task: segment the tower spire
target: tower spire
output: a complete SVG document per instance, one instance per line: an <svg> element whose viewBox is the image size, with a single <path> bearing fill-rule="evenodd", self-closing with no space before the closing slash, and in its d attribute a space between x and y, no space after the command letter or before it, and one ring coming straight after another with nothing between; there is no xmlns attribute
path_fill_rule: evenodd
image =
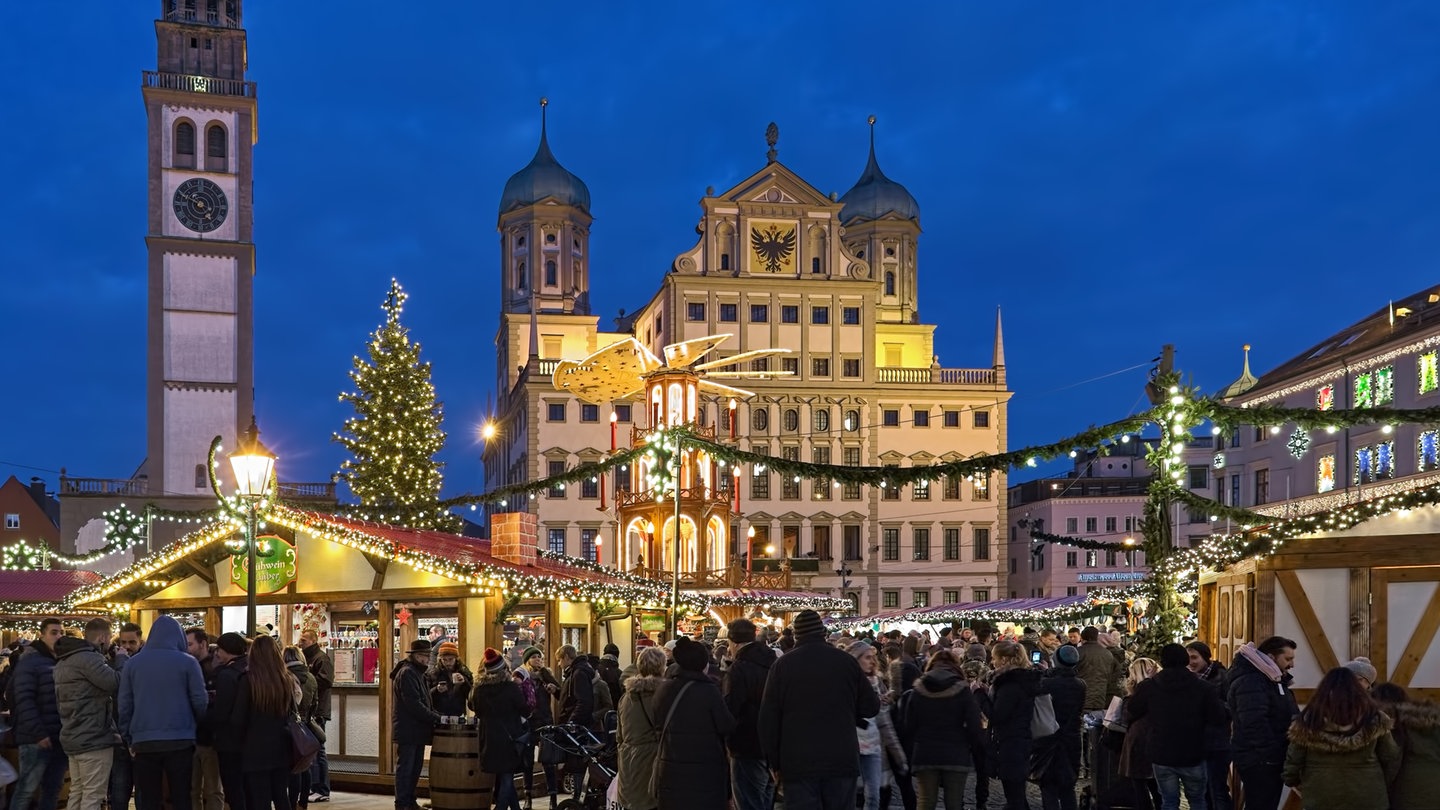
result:
<svg viewBox="0 0 1440 810"><path fill-rule="evenodd" d="M778 141L779 133L778 125L773 121L768 124L766 131L766 140L769 148L767 152L767 162L772 163L776 162L778 153L776 147Z"/></svg>
<svg viewBox="0 0 1440 810"><path fill-rule="evenodd" d="M992 366L997 369L1004 368L1005 364L1001 309L998 305L997 308L994 339Z"/></svg>
<svg viewBox="0 0 1440 810"><path fill-rule="evenodd" d="M1249 361L1250 344L1244 344L1243 349L1243 364L1241 376L1220 392L1220 398L1225 399L1240 395L1251 389L1257 384L1258 380L1251 371Z"/></svg>

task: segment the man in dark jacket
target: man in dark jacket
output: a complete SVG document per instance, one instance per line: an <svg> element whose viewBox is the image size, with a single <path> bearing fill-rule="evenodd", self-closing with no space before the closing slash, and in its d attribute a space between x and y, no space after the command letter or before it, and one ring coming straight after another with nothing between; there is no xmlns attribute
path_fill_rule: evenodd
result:
<svg viewBox="0 0 1440 810"><path fill-rule="evenodd" d="M557 664L562 668L563 676L559 698L560 707L555 721L560 724L571 723L588 728L594 726L594 690L595 672L586 659L579 655L575 647L567 644L560 647L556 653Z"/></svg>
<svg viewBox="0 0 1440 810"><path fill-rule="evenodd" d="M170 805L173 810L191 810L191 792L197 726L208 710L208 697L200 664L188 653L184 632L176 620L169 616L160 616L150 628L150 636L144 647L126 663L122 671L118 700L120 732L134 759L134 772L139 810L161 810L167 779Z"/></svg>
<svg viewBox="0 0 1440 810"><path fill-rule="evenodd" d="M767 810L772 806L773 784L758 737L758 721L767 678L776 659L775 651L761 643L756 643L757 629L748 619L740 618L728 624L728 637L733 650L733 659L725 675L723 689L726 706L737 722L736 729L728 738L732 787L737 810Z"/></svg>
<svg viewBox="0 0 1440 810"><path fill-rule="evenodd" d="M69 761L71 784L68 807L78 810L98 810L106 798L114 748L119 739L114 710L120 679L119 673L105 658L100 650L109 645L111 628L109 620L98 617L87 622L84 638L63 637L56 644L57 661L54 671L55 695L61 721L60 741Z"/></svg>
<svg viewBox="0 0 1440 810"><path fill-rule="evenodd" d="M318 643L318 634L315 629L307 628L300 635L299 643L311 673L316 678L317 690L316 705L313 718L323 730L332 716L331 692L335 677L333 661ZM326 751L322 744L311 768L311 791L310 802L329 802L331 792Z"/></svg>
<svg viewBox="0 0 1440 810"><path fill-rule="evenodd" d="M701 810L724 810L727 806L726 748L722 739L733 731L735 723L716 684L705 674L710 664L709 651L701 644L681 635L672 651L678 674L662 682L655 696L655 721L660 731L654 784L659 807Z"/></svg>
<svg viewBox="0 0 1440 810"><path fill-rule="evenodd" d="M618 705L623 693L621 670L619 664L619 649L617 645L611 643L605 645L597 667L597 673L607 686L611 699L612 708Z"/></svg>
<svg viewBox="0 0 1440 810"><path fill-rule="evenodd" d="M1064 810L1075 808L1074 786L1082 762L1081 723L1087 684L1077 676L1074 666L1080 661L1078 648L1068 645L1056 646L1051 669L1045 670L1041 683L1042 692L1050 695L1055 716L1059 726L1057 733L1050 738L1059 748L1054 759L1063 761L1063 766L1047 769L1045 778L1041 780L1042 805L1048 807L1057 805ZM1046 743L1038 740L1034 745L1036 750L1041 750ZM1055 794L1056 802L1045 801L1047 794ZM1046 639L1042 635L1041 643L1042 649Z"/></svg>
<svg viewBox="0 0 1440 810"><path fill-rule="evenodd" d="M1227 695L1230 713L1233 720L1231 742L1233 764L1241 780L1247 807L1270 807L1278 805L1283 786L1282 772L1288 746L1287 734L1290 724L1298 711L1295 698L1289 687L1296 646L1294 641L1277 636L1268 638L1257 645L1252 642L1241 647L1232 661Z"/></svg>
<svg viewBox="0 0 1440 810"><path fill-rule="evenodd" d="M192 778L192 804L196 810L223 810L224 804L223 786L219 776L219 764L213 742L205 725L202 721L197 728L196 750ZM200 663L207 694L213 694L213 675L216 662L207 632L200 626L186 628L187 652Z"/></svg>
<svg viewBox="0 0 1440 810"><path fill-rule="evenodd" d="M1149 717L1149 733L1146 743L1164 807L1177 808L1182 787L1191 807L1206 807L1206 738L1208 730L1226 722L1226 712L1215 689L1188 670L1189 657L1184 647L1173 643L1163 646L1160 654L1161 672L1137 685L1127 707L1127 724Z"/></svg>
<svg viewBox="0 0 1440 810"><path fill-rule="evenodd" d="M795 646L772 665L763 697L759 719L759 740L770 766L783 784L787 810L837 810L854 805L859 755L857 728L859 721L879 714L880 700L852 655L824 643L824 623L814 610L799 611L793 623Z"/></svg>
<svg viewBox="0 0 1440 810"><path fill-rule="evenodd" d="M418 810L415 793L424 757L424 747L432 742L434 727L441 717L433 708L426 682L426 674L431 656L431 642L425 639L418 639L412 642L407 658L397 664L391 674L393 711L392 736L398 753L395 777L395 806L397 810Z"/></svg>
<svg viewBox="0 0 1440 810"><path fill-rule="evenodd" d="M245 778L241 753L243 746L243 728L235 722L234 710L242 675L246 672L248 664L246 639L238 633L230 632L219 636L213 656L216 662L212 680L214 692L203 724L212 739L219 763L219 774L226 802L232 810L246 810Z"/></svg>
<svg viewBox="0 0 1440 810"><path fill-rule="evenodd" d="M19 750L18 779L13 789L11 807L25 810L38 795L37 810L55 810L68 762L60 740L61 724L54 684L55 653L53 648L63 635L62 623L56 618L46 618L41 621L40 634L14 665L15 670L10 687L13 693L12 719Z"/></svg>

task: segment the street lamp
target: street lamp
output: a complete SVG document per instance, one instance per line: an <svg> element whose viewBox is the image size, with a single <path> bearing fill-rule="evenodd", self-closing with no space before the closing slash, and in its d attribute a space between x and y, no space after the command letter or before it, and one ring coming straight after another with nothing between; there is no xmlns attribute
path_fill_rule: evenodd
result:
<svg viewBox="0 0 1440 810"><path fill-rule="evenodd" d="M1127 564L1127 584L1133 581L1133 560L1134 548L1136 541L1133 536L1126 536L1123 541L1126 548L1125 552Z"/></svg>
<svg viewBox="0 0 1440 810"><path fill-rule="evenodd" d="M247 506L242 514L233 509L221 492L215 476L213 458L220 448L222 437L216 436L212 442L210 452L212 462L207 470L212 488L228 512L246 520L247 580L246 593L246 637L252 634L256 625L256 545L258 514L261 503L268 495L277 457L260 441L258 428L253 414L251 424L240 436L237 449L228 456L236 482L236 494Z"/></svg>

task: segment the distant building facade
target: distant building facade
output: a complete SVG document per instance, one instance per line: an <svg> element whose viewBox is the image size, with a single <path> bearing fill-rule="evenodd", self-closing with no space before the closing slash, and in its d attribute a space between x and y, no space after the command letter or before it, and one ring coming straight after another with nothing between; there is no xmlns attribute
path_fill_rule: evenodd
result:
<svg viewBox="0 0 1440 810"><path fill-rule="evenodd" d="M0 527L0 547L13 545L22 540L31 546L42 545L58 551L60 538L59 521L59 503L52 492L47 491L45 481L33 476L27 486L12 475L0 487Z"/></svg>
<svg viewBox="0 0 1440 810"><path fill-rule="evenodd" d="M707 192L701 200L700 240L675 260L642 307L605 332L590 311L589 190L553 158L544 129L534 160L506 183L500 208L502 311L498 336L496 433L485 449L487 487L537 480L604 457L613 445L629 446L631 429L647 427L641 402L589 405L552 385L555 367L632 336L658 356L665 345L715 334L733 334L708 360L776 346L792 350L788 355L738 363L735 371L789 371L782 378L726 380L757 395L736 403L734 444L773 457L841 465L922 465L1006 451L1008 392L1000 322L982 344L988 366L943 369L934 352L935 325L920 322L918 282L919 207L909 192L880 172L873 148L859 183L841 198L828 197L777 160L773 139L765 166L722 193ZM863 613L896 607L997 598L1005 589L1005 473L893 489L791 479L748 466L716 487L732 498L739 487L739 515L729 523L728 557L737 565L786 560L812 590L849 596ZM544 547L626 568L646 560L616 559L613 492L628 483L629 470L606 481L587 481L502 507L536 511ZM727 397L703 397L697 420L728 441L732 416Z"/></svg>

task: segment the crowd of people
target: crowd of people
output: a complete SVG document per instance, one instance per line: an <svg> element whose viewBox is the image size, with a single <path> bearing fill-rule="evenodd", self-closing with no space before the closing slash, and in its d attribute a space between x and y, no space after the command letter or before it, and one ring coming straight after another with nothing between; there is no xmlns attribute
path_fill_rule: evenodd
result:
<svg viewBox="0 0 1440 810"><path fill-rule="evenodd" d="M1378 678L1372 663L1360 657L1326 673L1302 712L1290 687L1296 642L1278 636L1242 646L1227 670L1199 640L1163 646L1155 660L1126 649L1117 632L1094 626L996 634L985 624L930 633L828 633L818 613L802 610L783 632L736 619L712 643L682 636L660 647L638 638L633 663L622 670L616 645L595 656L561 645L550 669L544 649L486 650L472 673L452 640L417 639L390 674L396 810L418 810L416 787L436 725L472 715L479 727L481 769L494 777L494 807L504 810L557 807L570 757L535 731L549 725L579 726L616 743L615 801L626 810L770 810L779 800L789 810L889 807L895 797L906 810L986 808L996 783L1008 810L1027 808L1032 784L1045 810L1073 810L1078 806L1178 810L1182 795L1191 810L1233 810L1232 773L1248 808L1277 808L1287 787L1301 795L1305 810L1423 810L1440 807L1440 794L1430 788L1440 770L1440 708ZM287 720L307 723L324 735L334 671L313 630L302 633L298 647L284 647L270 635L217 637L162 616L148 630L126 624L113 643L109 622L96 618L75 638L47 619L38 638L14 656L4 691L20 749L19 775L8 810L53 810L66 769L71 777L70 807L126 809L132 793L139 810L297 809L330 796L325 761L295 775Z"/></svg>
<svg viewBox="0 0 1440 810"><path fill-rule="evenodd" d="M145 632L133 623L122 624L115 640L110 619L92 618L79 635L66 635L59 619L42 619L38 637L11 651L3 692L19 751L18 779L11 787L10 810L55 810L67 771L71 782L66 806L74 810L128 810L132 798L138 810L223 810L293 810L330 799L328 772L322 752L312 767L294 774L289 721L307 724L321 733L329 719L333 666L312 630L301 634L299 647L284 647L271 635L226 633L212 641L202 627L182 628L174 618L161 616Z"/></svg>

